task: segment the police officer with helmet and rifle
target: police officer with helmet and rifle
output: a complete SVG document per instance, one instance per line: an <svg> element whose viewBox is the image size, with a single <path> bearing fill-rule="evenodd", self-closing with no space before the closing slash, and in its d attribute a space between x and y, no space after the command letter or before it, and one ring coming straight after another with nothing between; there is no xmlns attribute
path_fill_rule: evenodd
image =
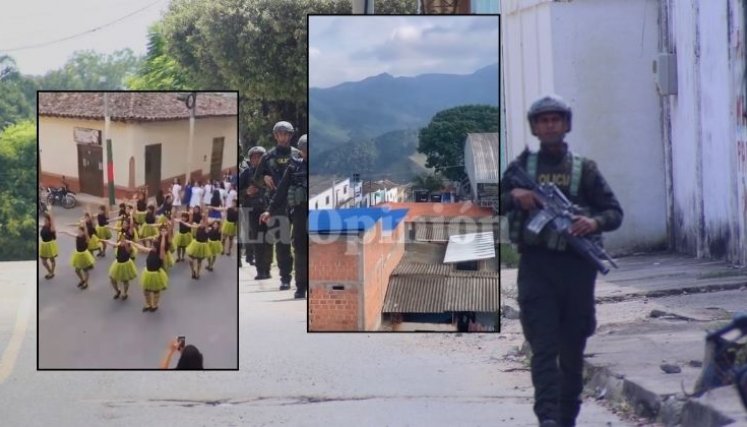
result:
<svg viewBox="0 0 747 427"><path fill-rule="evenodd" d="M273 126L273 136L278 144L268 151L261 159L254 176L255 185L266 189L270 198L274 197L278 185L292 157L298 159L300 155L300 151L290 145L291 138L295 130L291 124L285 121L280 121ZM293 258L291 252L290 242L291 238L291 226L290 219L287 214L287 206L281 206L281 213L273 216L272 220L269 224L266 236L267 242L275 245L275 253L278 264L281 282L279 290L289 290L292 278ZM279 198L279 203L285 203L285 198Z"/></svg>
<svg viewBox="0 0 747 427"><path fill-rule="evenodd" d="M273 198L270 202L267 211L263 213L260 220L265 223L272 215L284 214L283 206L287 207L289 216L292 222L293 246L295 257L296 292L293 296L297 299L305 298L308 288L308 269L307 264L308 234L308 160L307 135L303 135L297 143L302 156L298 159L292 158L278 185L278 189Z"/></svg>
<svg viewBox="0 0 747 427"><path fill-rule="evenodd" d="M500 214L508 215L510 236L521 254L518 275L518 298L522 328L531 349L531 372L535 398L534 411L542 427L573 427L580 410L583 385L583 354L587 340L596 328L594 289L597 272L608 272L604 259L615 264L601 246L601 233L620 228L623 216L622 208L594 161L572 153L564 139L572 124L572 111L568 104L559 97L551 95L540 98L531 105L527 116L532 133L540 142L540 150L532 153L527 149L508 166L500 184L501 195Z"/></svg>

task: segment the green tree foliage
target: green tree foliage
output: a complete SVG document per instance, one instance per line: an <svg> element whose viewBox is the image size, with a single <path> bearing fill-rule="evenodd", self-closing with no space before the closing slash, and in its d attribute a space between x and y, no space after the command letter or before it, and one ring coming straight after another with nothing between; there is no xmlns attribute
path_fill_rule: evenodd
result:
<svg viewBox="0 0 747 427"><path fill-rule="evenodd" d="M440 175L431 173L423 173L416 176L412 181L414 189L426 189L430 191L439 191L442 187L443 183L443 179Z"/></svg>
<svg viewBox="0 0 747 427"><path fill-rule="evenodd" d="M497 107L476 105L457 107L442 111L436 114L428 125L420 131L418 151L427 155L426 167L433 168L449 179L458 181L465 177L466 173L463 167L453 167L464 163L464 143L468 133L498 132L499 111Z"/></svg>
<svg viewBox="0 0 747 427"><path fill-rule="evenodd" d="M418 1L408 0L377 0L375 4L375 14L416 14L418 7L417 8Z"/></svg>
<svg viewBox="0 0 747 427"><path fill-rule="evenodd" d="M35 103L36 90L34 82L22 76L18 71L14 60L8 56L0 56L0 131L10 125L17 122L34 117L35 113L34 107Z"/></svg>
<svg viewBox="0 0 747 427"><path fill-rule="evenodd" d="M359 139L353 140L346 144L344 148L325 151L311 161L319 165L314 167L318 173L325 174L334 174L340 176L350 176L354 173L369 174L376 170L375 166L378 162L379 158L379 154L374 142L369 139Z"/></svg>
<svg viewBox="0 0 747 427"><path fill-rule="evenodd" d="M282 120L291 121L299 130L297 136L306 132L306 14L311 13L350 13L349 0L228 0L220 2L204 2L189 0L176 0L171 3L163 21L163 33L167 43L167 51L186 71L190 81L201 87L240 90L242 111L241 126L242 137L250 146L259 143L267 146L272 145L271 130L273 123Z"/></svg>
<svg viewBox="0 0 747 427"><path fill-rule="evenodd" d="M27 260L36 258L36 234L37 230L35 214L37 208L36 203L37 163L36 140L36 124L31 121L24 121L7 127L0 135L0 170L2 174L4 185L0 186L0 261L19 260Z"/></svg>
<svg viewBox="0 0 747 427"><path fill-rule="evenodd" d="M149 28L148 39L148 51L136 75L131 76L126 79L126 86L131 90L184 90L195 89L198 87L191 84L187 78L186 73L176 61L175 59L170 56L166 50L166 40L163 34L162 24L158 22Z"/></svg>
<svg viewBox="0 0 747 427"><path fill-rule="evenodd" d="M136 73L140 66L142 59L136 56L131 49L127 48L108 54L100 54L90 50L76 51L62 68L48 72L37 80L40 89L55 90L118 90L126 88L125 81Z"/></svg>

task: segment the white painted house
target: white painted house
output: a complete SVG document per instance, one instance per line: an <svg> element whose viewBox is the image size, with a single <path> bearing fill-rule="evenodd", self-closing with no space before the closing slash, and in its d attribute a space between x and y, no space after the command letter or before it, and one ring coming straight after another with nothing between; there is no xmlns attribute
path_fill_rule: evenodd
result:
<svg viewBox="0 0 747 427"><path fill-rule="evenodd" d="M309 209L333 209L351 207L356 206L356 188L349 178L338 180L332 177L320 176L312 176L311 179L309 205ZM360 199L360 191L358 191L358 202ZM358 187L361 187L359 182Z"/></svg>

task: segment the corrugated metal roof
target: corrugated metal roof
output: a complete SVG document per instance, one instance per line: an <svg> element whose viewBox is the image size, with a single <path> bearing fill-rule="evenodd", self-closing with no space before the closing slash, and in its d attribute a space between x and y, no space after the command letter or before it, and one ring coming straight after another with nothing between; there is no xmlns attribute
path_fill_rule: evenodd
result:
<svg viewBox="0 0 747 427"><path fill-rule="evenodd" d="M498 133L469 133L467 137L465 144L470 144L475 172L475 178L478 183L498 183L499 179L499 142Z"/></svg>
<svg viewBox="0 0 747 427"><path fill-rule="evenodd" d="M486 312L495 312L499 310L500 303L499 292L499 280L496 274L492 277L448 276L429 276L406 275L391 277L382 312L387 313L437 313L463 311Z"/></svg>
<svg viewBox="0 0 747 427"><path fill-rule="evenodd" d="M498 229L498 224L471 224L456 222L449 223L443 222L416 222L412 224L415 228L415 240L426 242L449 242L449 236L492 231L495 233Z"/></svg>
<svg viewBox="0 0 747 427"><path fill-rule="evenodd" d="M393 272L392 275L434 275L445 276L450 274L455 271L455 264L429 264L407 263L400 263Z"/></svg>
<svg viewBox="0 0 747 427"><path fill-rule="evenodd" d="M488 232L474 233L459 235L451 235L445 252L444 263L452 263L495 258L495 239L492 231Z"/></svg>

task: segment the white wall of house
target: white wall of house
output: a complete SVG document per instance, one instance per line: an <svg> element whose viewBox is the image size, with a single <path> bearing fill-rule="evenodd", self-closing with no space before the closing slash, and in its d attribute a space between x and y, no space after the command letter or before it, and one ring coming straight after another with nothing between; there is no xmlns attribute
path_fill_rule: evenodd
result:
<svg viewBox="0 0 747 427"><path fill-rule="evenodd" d="M135 160L135 186L141 186L145 184L144 158L146 145L162 143L161 158L162 162L161 179L165 180L170 177L186 173L187 152L189 133L188 120L177 121L142 123L130 123L114 122L110 124L109 137L112 141L114 176L115 185L125 187L129 185L129 161L132 156ZM102 130L103 164L107 162L106 146L103 120L84 120L43 116L39 118L39 142L42 172L73 177L78 177L78 159L77 148L73 134L75 127ZM213 137L225 137L222 165L222 169L235 168L237 164L237 118L227 117L196 119L192 170L202 170L204 174L209 174ZM104 182L107 182L106 168L104 165Z"/></svg>
<svg viewBox="0 0 747 427"><path fill-rule="evenodd" d="M725 258L737 263L747 264L747 251L743 248L747 240L747 120L742 114L745 104L745 89L744 2L737 0L718 2L692 2L669 0L662 5L662 12L669 18L665 20L667 26L662 33L667 38L666 49L677 54L678 94L665 97L666 147L671 150L671 164L670 168L672 191L671 209L673 242L677 250L703 257Z"/></svg>
<svg viewBox="0 0 747 427"><path fill-rule="evenodd" d="M145 146L153 144L162 144L161 160L162 164L161 175L161 180L187 173L187 154L189 143L189 121L185 120L164 122L139 123L134 127L133 150L136 160L136 186L145 185L145 163L140 159L144 158ZM221 169L236 168L237 164L238 143L237 138L237 121L235 117L212 117L195 120L192 158L190 171L201 170L204 175L209 175L210 171L213 139L223 137L224 141Z"/></svg>
<svg viewBox="0 0 747 427"><path fill-rule="evenodd" d="M350 179L348 178L335 183L334 190L331 186L327 189L314 196L310 197L309 204L309 209L333 209L343 207L349 207L354 205L354 200L346 202L342 205L343 202L351 198L354 198L354 188L351 184Z"/></svg>
<svg viewBox="0 0 747 427"><path fill-rule="evenodd" d="M39 137L40 166L43 173L72 177L78 177L78 155L77 144L74 138L74 128L96 129L102 132L102 156L104 165L103 170L104 182L107 182L106 166L107 160L106 145L103 120L86 120L41 116L39 120L38 129ZM111 122L109 132L109 137L113 142L112 147L115 173L114 180L115 185L122 186L128 186L128 163L132 148L132 126L118 122Z"/></svg>
<svg viewBox="0 0 747 427"><path fill-rule="evenodd" d="M595 160L626 211L623 226L617 231L606 236L606 244L610 249L622 251L661 245L667 238L664 151L661 141L660 105L651 65L658 52L657 2L650 0L576 0L572 2L555 2L548 0L506 0L502 2L503 69L505 82L507 143L506 149L509 159L514 159L528 144L533 151L539 148L538 141L531 134L526 118L526 111L534 100L547 93L555 93L566 99L574 109L573 129L566 137L572 151Z"/></svg>

